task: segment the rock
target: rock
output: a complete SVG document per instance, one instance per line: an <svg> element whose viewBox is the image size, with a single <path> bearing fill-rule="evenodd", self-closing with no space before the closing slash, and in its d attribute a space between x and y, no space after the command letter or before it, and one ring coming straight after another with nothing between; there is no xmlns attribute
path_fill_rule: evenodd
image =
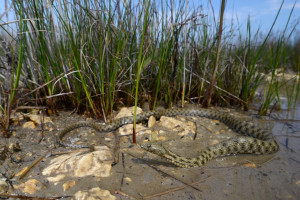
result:
<svg viewBox="0 0 300 200"><path fill-rule="evenodd" d="M35 115L39 115L37 114L41 111L38 109L31 109L29 112L29 113Z"/></svg>
<svg viewBox="0 0 300 200"><path fill-rule="evenodd" d="M243 165L246 167L256 168L256 164L252 162L251 163L247 163Z"/></svg>
<svg viewBox="0 0 300 200"><path fill-rule="evenodd" d="M8 188L8 184L6 183L7 182L1 179L0 180L0 194L5 193L3 192L7 192Z"/></svg>
<svg viewBox="0 0 300 200"><path fill-rule="evenodd" d="M111 165L113 161L113 156L111 151L105 146L97 146L95 151L87 153L81 154L84 151L71 153L66 155L62 155L51 160L50 165L42 171L43 176L55 176L63 174L73 177L80 177L93 176L98 178L103 177L107 177L110 175Z"/></svg>
<svg viewBox="0 0 300 200"><path fill-rule="evenodd" d="M221 132L218 131L214 132L214 134L219 135L220 133Z"/></svg>
<svg viewBox="0 0 300 200"><path fill-rule="evenodd" d="M149 120L148 121L148 128L151 128L155 125L156 121L156 120L154 116L150 116Z"/></svg>
<svg viewBox="0 0 300 200"><path fill-rule="evenodd" d="M196 124L192 123L183 122L172 117L168 117L162 116L159 121L160 125L165 127L173 131L180 132L179 135L181 136L186 135L192 132L193 134L195 131L195 125Z"/></svg>
<svg viewBox="0 0 300 200"><path fill-rule="evenodd" d="M128 124L123 126L118 129L118 134L123 136L126 135L130 135L132 134L133 124ZM136 134L143 134L150 133L151 131L142 125L140 124L136 124Z"/></svg>
<svg viewBox="0 0 300 200"><path fill-rule="evenodd" d="M121 108L121 109L117 115L116 115L114 119L122 118L123 117L133 116L134 114L134 107L128 107L130 108L123 107L125 108ZM141 108L137 107L137 111L136 114L139 114L143 112Z"/></svg>
<svg viewBox="0 0 300 200"><path fill-rule="evenodd" d="M214 139L214 140L211 141L209 145L214 145L221 142L219 142L219 141Z"/></svg>
<svg viewBox="0 0 300 200"><path fill-rule="evenodd" d="M63 184L63 191L69 190L68 189L76 184L76 183L73 179L72 181L68 181Z"/></svg>
<svg viewBox="0 0 300 200"><path fill-rule="evenodd" d="M13 122L14 125L18 125L20 122L21 121L24 119L24 113L18 112L15 113L10 116L10 118Z"/></svg>
<svg viewBox="0 0 300 200"><path fill-rule="evenodd" d="M54 185L58 184L58 182L59 182L65 178L67 176L63 174L60 174L54 177L49 177L46 179L50 182L54 182Z"/></svg>
<svg viewBox="0 0 300 200"><path fill-rule="evenodd" d="M130 177L126 177L123 179L127 182L132 182L132 179Z"/></svg>
<svg viewBox="0 0 300 200"><path fill-rule="evenodd" d="M33 194L38 190L41 190L42 189L42 185L38 180L34 179L31 179L27 181L26 182L19 185L16 185L15 188L17 189L21 189L24 193Z"/></svg>
<svg viewBox="0 0 300 200"><path fill-rule="evenodd" d="M79 192L75 193L74 198L76 200L88 199L89 200L97 200L101 199L106 200L115 200L116 198L115 196L111 195L111 194L108 190L104 190L98 187L97 188L93 188L88 191L77 191Z"/></svg>
<svg viewBox="0 0 300 200"><path fill-rule="evenodd" d="M21 148L18 142L14 143L10 143L9 145L9 149L16 152L19 151L21 151Z"/></svg>
<svg viewBox="0 0 300 200"><path fill-rule="evenodd" d="M22 125L22 129L23 128L35 129L36 127L34 123L35 122L29 121L27 122L26 122Z"/></svg>
<svg viewBox="0 0 300 200"><path fill-rule="evenodd" d="M158 136L159 132L156 130L155 130L151 132L150 137L150 141L158 141Z"/></svg>
<svg viewBox="0 0 300 200"><path fill-rule="evenodd" d="M7 155L8 149L6 145L1 145L0 148L0 161L3 161L7 158ZM1 162L0 163L1 165Z"/></svg>
<svg viewBox="0 0 300 200"><path fill-rule="evenodd" d="M45 116L43 117L42 115L30 114L26 116L31 120L29 121L31 121L39 125L43 122L44 123L54 124L50 118L50 117Z"/></svg>
<svg viewBox="0 0 300 200"><path fill-rule="evenodd" d="M166 137L164 136L159 136L158 139L160 141L165 141L166 139Z"/></svg>

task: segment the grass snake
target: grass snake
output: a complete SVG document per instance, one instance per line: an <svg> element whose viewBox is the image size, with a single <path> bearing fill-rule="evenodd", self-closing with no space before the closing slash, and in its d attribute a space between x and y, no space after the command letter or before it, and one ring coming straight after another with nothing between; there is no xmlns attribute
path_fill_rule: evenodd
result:
<svg viewBox="0 0 300 200"><path fill-rule="evenodd" d="M241 135L221 142L217 144L208 147L201 151L197 157L189 158L180 156L170 151L158 143L146 142L140 145L142 148L148 151L166 159L175 165L182 167L193 167L202 166L210 160L217 157L238 154L271 154L277 152L279 148L278 144L273 134L269 131L255 126L248 122L243 121L228 113L209 109L195 108L176 108L170 109L144 112L136 116L136 123L147 120L151 116L158 118L162 116L168 116L170 117L179 115L188 116L204 117L218 120L227 125L227 126ZM109 124L103 125L93 122L79 122L68 126L59 133L57 139L58 143L64 146L75 148L88 148L93 149L92 145L80 144L70 144L62 141L63 137L69 132L80 127L89 127L94 129L99 132L104 131L112 131L124 125L133 123L133 116L128 117L124 117L114 120ZM115 152L118 147L118 143L116 138ZM116 132L115 137L117 138Z"/></svg>

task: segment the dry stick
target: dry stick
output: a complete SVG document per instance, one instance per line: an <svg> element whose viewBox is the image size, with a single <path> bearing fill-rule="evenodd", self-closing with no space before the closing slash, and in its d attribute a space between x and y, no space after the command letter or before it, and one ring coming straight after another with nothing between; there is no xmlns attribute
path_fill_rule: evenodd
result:
<svg viewBox="0 0 300 200"><path fill-rule="evenodd" d="M194 140L195 140L199 132L200 128L201 125L203 127L210 132L213 132L211 130L201 123L196 121L197 120L193 121L195 120L192 120L194 123L196 127L195 133L193 139Z"/></svg>
<svg viewBox="0 0 300 200"><path fill-rule="evenodd" d="M121 195L127 198L133 199L137 199L119 190L115 190L114 193L117 194Z"/></svg>
<svg viewBox="0 0 300 200"><path fill-rule="evenodd" d="M220 54L221 48L222 33L223 29L223 19L225 7L225 0L222 0L221 9L220 20L219 29L218 42L217 53L215 65L214 71L211 79L211 83L209 89L208 97L204 104L205 107L209 107L210 106L211 98L213 91L213 87L215 83L216 75L218 68Z"/></svg>
<svg viewBox="0 0 300 200"><path fill-rule="evenodd" d="M179 188L174 188L170 190L167 190L167 191L152 195L150 195L142 198L151 198L157 196L163 195L168 193L171 192L183 189L189 186L190 187L200 192L202 192L203 191L194 186L193 185L198 183L204 181L210 177L210 175L204 179L193 183L191 184L184 182L186 181L181 180L178 178L174 177L174 176L163 171L151 165L147 164L150 167L159 172L176 180L185 185L186 186L177 187ZM128 155L132 155L131 156L136 158L138 159L137 157L132 154L128 153Z"/></svg>
<svg viewBox="0 0 300 200"><path fill-rule="evenodd" d="M191 185L192 184L187 183L184 181L172 175L157 168L151 165L147 165L149 166L155 170L163 174L164 175L166 175L173 178L174 179L184 184L185 185L190 187L200 192L202 192L202 190L198 189L198 188Z"/></svg>
<svg viewBox="0 0 300 200"><path fill-rule="evenodd" d="M24 96L24 97L29 95L48 85L53 82L63 77L64 77L70 73L74 73L70 70L74 70L72 69L71 68L68 72L61 74L56 77L55 77L51 80L46 83L43 84L38 87L30 92L22 96ZM73 71L76 72L78 71Z"/></svg>
<svg viewBox="0 0 300 200"><path fill-rule="evenodd" d="M120 188L120 190L123 185L125 176L125 162L124 153L120 154L122 155L122 175Z"/></svg>
<svg viewBox="0 0 300 200"><path fill-rule="evenodd" d="M64 198L70 198L73 196L67 196L51 197L34 197L22 195L13 195L5 193L1 194L0 193L0 198L5 198L3 199L10 198L26 199L42 200L54 200Z"/></svg>
<svg viewBox="0 0 300 200"><path fill-rule="evenodd" d="M187 185L183 185L185 186L182 186L170 189L163 192L158 193L142 197L145 199L148 199L159 196L167 194L171 192L173 192L181 190L189 186ZM195 185L202 182L207 180L207 179L211 177L212 176L209 176L201 180L194 182L188 185Z"/></svg>
<svg viewBox="0 0 300 200"><path fill-rule="evenodd" d="M40 117L42 117L41 122L41 137L39 141L40 144L41 142L44 138L44 116L45 118L44 114L45 116L44 110L43 108L42 112L42 116Z"/></svg>
<svg viewBox="0 0 300 200"><path fill-rule="evenodd" d="M1 14L0 19L2 19L2 17L8 13L13 6L14 2L14 0L12 0L11 5L10 4L9 8L6 9L4 13ZM7 4L7 1L6 2ZM7 5L6 6L7 8Z"/></svg>
<svg viewBox="0 0 300 200"><path fill-rule="evenodd" d="M40 161L45 157L46 157L46 156L52 149L52 148L49 150L44 154L37 159L30 165L26 167L25 168L25 169L20 175L18 179L19 180L21 180L30 170L32 168Z"/></svg>
<svg viewBox="0 0 300 200"><path fill-rule="evenodd" d="M202 192L201 190L195 187L190 184L185 182L186 181L181 180L178 178L174 177L174 176L163 171L151 165L147 164L148 166L161 173L174 179L187 186L189 186L196 190L200 192ZM135 158L139 159L139 158L132 154L129 153L127 154Z"/></svg>
<svg viewBox="0 0 300 200"><path fill-rule="evenodd" d="M221 88L216 85L213 85L213 87L223 92L236 99L239 100L239 101L244 103L247 104L245 101L238 97L225 90ZM211 84L211 82L207 80L202 77L201 77L197 74L193 72L190 70L186 69L187 71L193 74L193 76L195 76L201 80L209 84Z"/></svg>
<svg viewBox="0 0 300 200"><path fill-rule="evenodd" d="M23 110L32 109L36 109L41 110L49 108L45 106L19 106L14 109L15 110Z"/></svg>

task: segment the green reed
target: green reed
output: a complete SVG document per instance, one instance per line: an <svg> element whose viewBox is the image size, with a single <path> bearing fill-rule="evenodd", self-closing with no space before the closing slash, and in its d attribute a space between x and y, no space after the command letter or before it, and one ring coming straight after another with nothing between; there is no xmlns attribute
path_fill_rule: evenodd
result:
<svg viewBox="0 0 300 200"><path fill-rule="evenodd" d="M294 54L292 60L285 56L289 50L287 44L289 38L285 32L279 37L274 38L275 42L270 42L270 37L278 15L282 9L283 1L272 26L263 40L259 39L260 29L253 32L250 17L247 23L247 34L243 35L239 23L225 28L221 34L222 40L218 43L219 26L215 23L213 15L207 16L203 15L203 8L186 8L186 0L180 0L168 3L163 2L158 7L158 1L143 0L141 4L137 4L133 1L91 1L85 0L57 1L29 0L25 1L15 0L14 5L16 15L20 20L21 16L26 20L22 29L26 34L23 49L26 60L20 73L26 74L25 87L30 91L24 96L32 98L32 104L36 103L48 106L54 110L58 108L76 108L79 113L88 110L96 116L106 118L112 111L120 106L140 105L148 100L151 109L164 102L166 106L171 107L179 101L195 102L202 104L207 97L210 84L214 89L211 98L212 105L242 105L246 110L253 97L258 86L262 81L261 73L275 72L277 68L281 67L284 59L286 66L295 61L298 55ZM275 100L279 86L274 77L266 92L266 96L262 103L261 114L266 112L271 102ZM215 84L211 84L214 73ZM290 25L288 19L286 26Z"/></svg>

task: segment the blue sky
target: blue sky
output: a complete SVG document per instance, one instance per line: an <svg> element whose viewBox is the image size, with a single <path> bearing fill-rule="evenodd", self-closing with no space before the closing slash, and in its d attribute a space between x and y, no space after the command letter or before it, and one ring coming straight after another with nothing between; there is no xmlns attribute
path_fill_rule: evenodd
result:
<svg viewBox="0 0 300 200"><path fill-rule="evenodd" d="M240 24L246 26L248 16L250 16L251 21L251 25L253 25L255 30L260 27L262 32L266 33L270 28L274 20L282 2L281 0L227 0L226 8L225 13L225 19L227 24L231 22L231 18L235 20L238 18ZM277 32L283 30L285 26L292 8L296 0L285 0L281 11L278 19L274 28ZM296 1L296 3L293 14L291 20L291 25L295 24L295 23L299 22L300 18L300 3ZM220 0L211 0L215 8L215 11L218 15L220 8ZM298 33L299 35L300 27L300 23L297 27Z"/></svg>
<svg viewBox="0 0 300 200"><path fill-rule="evenodd" d="M256 30L259 26L262 32L263 33L267 33L272 24L282 1L280 0L227 0L226 8L225 13L225 27L229 28L233 18L235 25L237 18L242 29L242 30L246 31L246 26L248 15L251 19L252 30ZM278 19L274 28L275 32L283 31L290 12L294 3L296 2L295 9L291 21L291 25L292 25L300 21L300 2L293 0L285 0L283 7ZM205 11L208 16L212 16L211 7L208 0L188 0L190 7L198 7L199 5L203 5L204 13ZM216 17L218 17L221 3L221 0L211 0L215 11ZM0 16L4 11L4 4L5 0L0 0ZM294 36L300 35L300 23L296 29ZM0 21L2 23L7 21L6 17L3 17ZM14 20L13 19L12 15L10 15L8 21ZM156 4L160 4L161 0L156 0ZM8 0L8 4L10 4L12 0ZM170 2L170 0L166 0L164 1Z"/></svg>

